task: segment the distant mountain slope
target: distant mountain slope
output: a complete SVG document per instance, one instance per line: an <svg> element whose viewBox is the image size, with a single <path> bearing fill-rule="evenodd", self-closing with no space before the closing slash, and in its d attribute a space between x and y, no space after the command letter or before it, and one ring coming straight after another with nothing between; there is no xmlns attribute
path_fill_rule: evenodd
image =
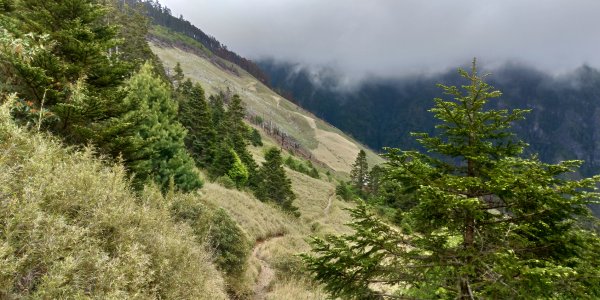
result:
<svg viewBox="0 0 600 300"><path fill-rule="evenodd" d="M279 137L285 140L292 139L299 149L306 149L310 158L327 166L337 172L348 173L360 149L366 150L371 165L384 161L372 151L349 137L339 130L309 113L303 109L280 96L244 70L237 66L220 58L202 54L201 50L193 51L195 46L188 43L183 46L155 38L150 43L153 51L163 62L166 68L173 68L177 62L180 62L186 76L202 84L208 94L213 94L223 91L240 95L247 106L247 112L255 120L262 120L256 124L264 130L278 133Z"/></svg>
<svg viewBox="0 0 600 300"><path fill-rule="evenodd" d="M272 79L273 88L289 92L296 103L343 130L376 150L386 146L406 148L419 148L409 132L433 132L435 123L433 117L427 110L433 106L433 98L443 96L440 89L436 87L437 83L460 85L455 70L429 77L416 77L399 80L370 80L350 91L335 90L335 78L320 78L320 80L334 83L326 85L315 84L311 78L315 75L292 64L278 64L271 61L260 64ZM503 92L503 96L494 105L504 108L522 108L533 109L524 121L517 122L514 127L519 137L531 144L531 151L539 153L543 160L551 162L567 159L582 159L586 161L584 172L589 175L598 173L600 165L600 71L586 66L582 67L569 74L558 77L550 76L531 68L510 64L494 71L488 79L490 83Z"/></svg>
<svg viewBox="0 0 600 300"><path fill-rule="evenodd" d="M169 29L192 39L202 44L207 49L215 55L223 59L233 63L245 70L264 84L268 84L268 80L264 72L253 62L228 49L227 46L218 41L215 37L211 36L195 26L181 16L177 17L173 16L170 9L166 6L162 5L157 1L145 0L123 0L123 3L131 6L140 8L145 15L149 18L152 23Z"/></svg>

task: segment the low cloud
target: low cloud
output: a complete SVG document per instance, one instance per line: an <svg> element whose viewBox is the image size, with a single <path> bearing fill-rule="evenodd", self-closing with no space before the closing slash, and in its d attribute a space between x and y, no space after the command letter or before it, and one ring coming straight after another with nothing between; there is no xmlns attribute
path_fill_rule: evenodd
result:
<svg viewBox="0 0 600 300"><path fill-rule="evenodd" d="M254 59L271 58L278 61L296 62L313 69L325 67L336 70L349 82L369 77L393 77L440 72L469 62L475 56L487 66L502 65L505 61L522 62L548 72L559 73L571 70L585 63L596 67L600 66L600 18L596 17L600 9L600 0L529 0L480 1L476 0L435 1L359 0L263 0L259 1L237 0L202 1L165 0L161 2L171 8L174 15L183 14L185 18L241 55Z"/></svg>

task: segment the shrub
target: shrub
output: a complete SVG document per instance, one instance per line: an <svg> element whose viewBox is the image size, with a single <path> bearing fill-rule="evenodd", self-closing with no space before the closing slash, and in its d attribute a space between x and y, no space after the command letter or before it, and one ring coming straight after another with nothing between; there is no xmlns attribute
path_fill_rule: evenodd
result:
<svg viewBox="0 0 600 300"><path fill-rule="evenodd" d="M216 179L215 182L228 189L232 189L236 188L236 185L234 181L228 176L221 176Z"/></svg>
<svg viewBox="0 0 600 300"><path fill-rule="evenodd" d="M298 172L305 174L313 178L320 178L319 172L318 171L310 161L308 161L305 163L302 161L294 159L292 156L288 156L283 163L291 169Z"/></svg>
<svg viewBox="0 0 600 300"><path fill-rule="evenodd" d="M337 195L341 198L346 201L350 201L355 199L357 196L352 186L347 183L343 181L341 181L336 187L336 195Z"/></svg>
<svg viewBox="0 0 600 300"><path fill-rule="evenodd" d="M185 222L190 225L198 241L205 244L214 254L216 263L220 270L230 276L241 274L246 266L247 259L250 253L250 243L248 237L223 209L217 209L204 205L194 196L189 195L183 196L175 197L171 205L171 213L174 219L178 221Z"/></svg>

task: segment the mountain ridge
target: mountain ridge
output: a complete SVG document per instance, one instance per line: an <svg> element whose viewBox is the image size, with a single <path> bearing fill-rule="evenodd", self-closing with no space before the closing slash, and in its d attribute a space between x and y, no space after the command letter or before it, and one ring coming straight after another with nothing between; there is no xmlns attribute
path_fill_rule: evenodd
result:
<svg viewBox="0 0 600 300"><path fill-rule="evenodd" d="M438 83L458 85L454 70L436 75L407 77L402 79L378 79L364 82L350 91L340 91L325 85L315 84L311 79L312 75L292 64L280 64L262 61L258 64L272 77L272 84L276 89L288 91L296 103L344 130L376 150L386 146L418 147L415 142L410 142L409 132L433 132L433 119L426 112L433 104L433 98L441 96L441 91L434 85ZM524 122L516 123L516 133L532 145L548 162L560 159L584 159L596 166L599 162L600 148L594 146L594 152L587 152L580 150L576 140L566 144L576 155L567 158L564 154L546 153L537 140L541 140L541 135L549 135L545 130L550 125L540 126L539 122L554 123L553 131L560 131L560 122L570 125L564 109L588 120L581 125L589 125L592 119L586 106L595 107L600 104L600 71L585 65L568 74L560 76L551 76L531 67L514 64L508 64L493 71L489 77L491 84L504 93L496 104L498 107L532 109ZM348 120L355 121L359 113L366 119L361 128L351 127ZM401 126L393 126L398 119L402 119ZM335 82L335 77L322 80ZM385 128L399 132L385 132ZM597 132L591 130L590 134L596 136ZM556 115L551 118L543 114ZM532 132L526 131L531 126Z"/></svg>
<svg viewBox="0 0 600 300"><path fill-rule="evenodd" d="M200 56L187 49L182 49L173 44L160 42L160 39L152 38L150 44L153 51L162 61L166 68L173 68L179 61L187 77L200 83L209 94L224 92L238 94L246 104L246 108L249 121L258 120L254 125L262 129L264 133L276 137L279 143L287 143L287 149L297 153L308 152L307 158L328 167L333 171L349 174L350 168L360 148L367 151L369 162L373 165L384 162L381 158L371 150L348 137L341 131L320 120L313 115L282 97L261 83L250 74L241 69L236 69L233 64L234 72L209 58L205 56Z"/></svg>

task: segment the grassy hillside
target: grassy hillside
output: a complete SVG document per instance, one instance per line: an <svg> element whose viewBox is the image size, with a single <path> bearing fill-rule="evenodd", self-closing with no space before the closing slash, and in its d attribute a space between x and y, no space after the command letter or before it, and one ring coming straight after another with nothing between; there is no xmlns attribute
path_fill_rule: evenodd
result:
<svg viewBox="0 0 600 300"><path fill-rule="evenodd" d="M0 215L5 222L0 225L0 297L43 297L55 298L92 295L110 298L223 299L230 297L225 291L233 291L242 298L269 299L325 299L326 295L308 279L296 254L308 251L307 236L347 232L348 212L343 209L353 206L334 197L334 183L286 169L298 198L294 203L300 208L301 218L290 216L275 205L258 201L250 192L225 188L215 183L207 183L204 188L193 194L170 193L163 197L157 188L147 188L140 196L133 193L123 167L96 160L91 150L81 151L65 148L51 137L25 131L10 122L4 108L0 126L0 196L4 204L0 209ZM203 242L211 238L195 236L194 227L173 220L172 204L191 202L213 209L223 208L241 228L254 245L245 273L227 282L213 264L214 256ZM275 145L275 141L265 137L263 147L253 147L252 152L259 157L267 148Z"/></svg>
<svg viewBox="0 0 600 300"><path fill-rule="evenodd" d="M329 182L325 179L316 179L289 169L285 169L292 182L293 189L298 197L293 203L300 208L301 216L297 218L287 214L275 205L258 201L250 192L227 189L215 183L207 183L201 191L203 201L213 206L224 208L255 243L248 270L241 280L246 289L251 289L255 299L327 299L326 295L310 281L304 272L304 268L296 254L310 250L307 241L309 236L348 232L349 228L344 225L351 220L346 209L354 204L342 201L334 196L334 182ZM253 147L252 152L259 157L266 149L275 145L275 141L266 137L262 147Z"/></svg>
<svg viewBox="0 0 600 300"><path fill-rule="evenodd" d="M0 299L153 299L226 299L225 286L221 275L212 264L212 255L193 233L190 227L183 223L174 222L170 215L169 204L186 195L175 193L166 198L155 188L147 188L140 196L133 193L123 166L109 164L95 158L92 150L78 151L65 148L53 138L40 134L27 132L13 124L6 103L0 110L0 225Z"/></svg>
<svg viewBox="0 0 600 300"><path fill-rule="evenodd" d="M286 168L287 175L291 178L293 190L298 197L293 203L300 208L301 218L294 218L272 205L258 201L250 192L227 189L215 183L207 183L201 192L203 201L225 209L255 243L248 268L238 288L251 293L257 299L325 299L327 295L307 279L304 268L296 254L309 250L308 237L312 235L337 234L348 232L349 228L345 224L350 221L349 213L343 209L354 205L340 200L335 195L335 180L331 183L326 176L316 179ZM153 51L162 61L168 71L173 69L177 62L181 63L185 76L201 84L209 96L225 90L240 95L244 102L250 115L259 116L265 123L274 124L309 150L312 157L323 164L319 169L332 171L343 178L347 176L360 149L367 151L370 166L384 161L372 151L347 136L342 132L275 93L239 67L218 57L207 54L206 50L184 39L161 38L165 30L158 27L150 44ZM268 147L278 146L279 141L262 130L264 146L250 149L258 163L263 160L262 156Z"/></svg>
<svg viewBox="0 0 600 300"><path fill-rule="evenodd" d="M333 170L342 173L348 173L360 149L367 151L370 165L383 162L380 157L339 130L315 117L310 113L278 95L239 67L218 57L206 55L206 48L199 48L194 51L196 45L192 43L186 43L186 39L180 39L178 44L171 41L153 39L150 44L153 51L163 62L166 68L173 69L177 62L180 62L184 72L187 77L202 84L208 95L229 90L240 95L246 104L248 113L260 117L267 123L271 122L298 141L301 146L309 150L314 158L328 166ZM163 30L154 30L163 34L154 36L158 38L164 34Z"/></svg>

